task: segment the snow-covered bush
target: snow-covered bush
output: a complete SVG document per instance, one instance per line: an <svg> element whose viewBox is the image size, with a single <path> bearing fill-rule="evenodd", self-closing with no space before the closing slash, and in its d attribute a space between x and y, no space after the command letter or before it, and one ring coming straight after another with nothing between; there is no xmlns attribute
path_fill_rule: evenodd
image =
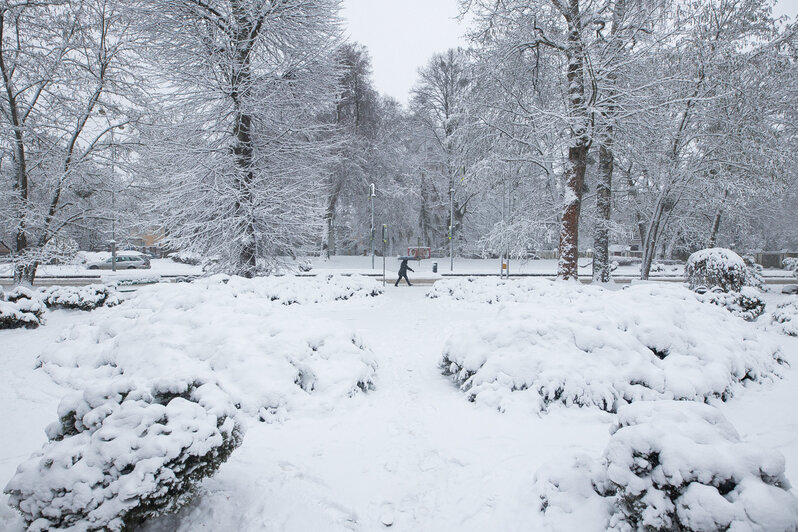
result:
<svg viewBox="0 0 798 532"><path fill-rule="evenodd" d="M792 271L794 275L798 276L798 257L788 257L782 260L782 264L783 268L787 270Z"/></svg>
<svg viewBox="0 0 798 532"><path fill-rule="evenodd" d="M710 397L729 398L741 384L773 378L783 360L776 339L718 307L701 303L694 293L681 286L671 286L655 283L638 284L621 291L610 291L595 287L590 291L579 285L539 280L540 290L526 292L527 304L505 303L496 315L486 317L453 333L445 344L440 368L474 401L502 410L517 406L543 412L553 404L597 407L612 413L624 404L639 400L673 399L703 401ZM557 298L543 296L533 299L534 294L557 293Z"/></svg>
<svg viewBox="0 0 798 532"><path fill-rule="evenodd" d="M556 300L561 298L586 297L602 293L602 289L596 286L588 285L569 285L542 279L528 278L507 280L494 277L471 277L464 279L446 279L436 282L425 296L432 299L449 299L471 303L482 303L527 302L545 300Z"/></svg>
<svg viewBox="0 0 798 532"><path fill-rule="evenodd" d="M118 305L121 301L118 292L114 286L99 284L78 287L62 286L56 286L40 289L39 293L45 305L51 308L74 309L89 311L102 306L111 306Z"/></svg>
<svg viewBox="0 0 798 532"><path fill-rule="evenodd" d="M798 298L791 298L790 300L779 305L772 315L772 320L777 326L776 328L785 334L792 336L798 336Z"/></svg>
<svg viewBox="0 0 798 532"><path fill-rule="evenodd" d="M204 478L213 474L241 442L241 431L234 417L235 407L213 383L171 381L158 383L151 389L137 388L130 380L120 379L102 386L96 386L62 400L58 410L60 421L47 427L48 441L41 450L21 465L4 490L10 495L9 503L21 513L29 530L49 530L60 529L119 531L128 529L150 518L177 510L190 499L194 487Z"/></svg>
<svg viewBox="0 0 798 532"><path fill-rule="evenodd" d="M718 287L726 292L733 291L738 292L745 284L748 273L745 263L741 257L731 250L723 248L708 248L693 253L688 259L685 269L685 276L690 288L694 289L701 286L709 288Z"/></svg>
<svg viewBox="0 0 798 532"><path fill-rule="evenodd" d="M762 291L767 292L768 288L764 280L763 273L763 267L755 262L755 256L748 254L742 257L746 267L746 275L745 286L752 287Z"/></svg>
<svg viewBox="0 0 798 532"><path fill-rule="evenodd" d="M341 330L339 324L318 319L302 320L283 306L262 295L258 280L233 280L227 283L205 279L192 283L159 284L139 289L123 306L97 309L92 315L93 319L66 330L56 345L40 354L37 361L56 383L78 389L100 380L128 376L145 385L166 374L194 376L216 382L247 414L267 420L280 419L292 411L307 407L334 408L340 400L373 388L377 364L373 352L351 331ZM306 296L322 297L319 293Z"/></svg>
<svg viewBox="0 0 798 532"><path fill-rule="evenodd" d="M19 286L6 293L0 292L0 329L25 328L36 328L45 323L44 315L45 311L45 307L32 290L28 288Z"/></svg>
<svg viewBox="0 0 798 532"><path fill-rule="evenodd" d="M536 489L548 524L555 530L585 530L576 523L590 523L597 530L628 531L709 531L728 530L793 531L798 528L798 500L789 492L790 484L786 478L784 457L778 452L742 441L733 427L716 408L698 403L661 401L637 403L620 410L609 442L600 461L581 456L566 467L561 464L546 467L536 473Z"/></svg>
<svg viewBox="0 0 798 532"><path fill-rule="evenodd" d="M191 265L198 265L202 262L203 258L200 254L192 252L184 251L170 253L167 257L173 261L179 263Z"/></svg>
<svg viewBox="0 0 798 532"><path fill-rule="evenodd" d="M698 300L708 303L714 304L724 308L736 316L740 317L748 321L754 321L765 312L765 303L761 297L761 293L756 288L745 286L738 292L707 292L698 296Z"/></svg>
<svg viewBox="0 0 798 532"><path fill-rule="evenodd" d="M209 286L221 284L226 284L233 293L250 293L274 301L279 301L282 305L319 303L329 301L337 301L377 296L384 293L384 287L376 279L357 275L348 276L338 275L332 275L312 277L299 277L290 275L259 277L252 279L246 279L242 277L232 277L219 274L205 278L197 279L193 284L201 286Z"/></svg>

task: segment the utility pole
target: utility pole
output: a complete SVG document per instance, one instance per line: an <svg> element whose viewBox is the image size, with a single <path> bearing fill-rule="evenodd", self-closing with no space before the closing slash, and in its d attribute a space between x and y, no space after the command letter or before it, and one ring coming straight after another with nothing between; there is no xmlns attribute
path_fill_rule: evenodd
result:
<svg viewBox="0 0 798 532"><path fill-rule="evenodd" d="M383 286L385 286L386 280L385 282L386 260L386 255L385 251L387 240L387 234L388 228L386 224L382 224L382 233L383 267Z"/></svg>
<svg viewBox="0 0 798 532"><path fill-rule="evenodd" d="M370 193L371 215L371 220L370 241L372 264L372 270L375 266L375 252L374 239L375 235L374 214L375 183L370 183ZM384 248L383 250L383 256L384 254Z"/></svg>
<svg viewBox="0 0 798 532"><path fill-rule="evenodd" d="M112 249L112 271L116 272L117 266L115 230L116 217L115 200L115 168L116 150L114 138L114 128L111 128L110 134L111 144L111 179L112 209L112 237L111 241Z"/></svg>
<svg viewBox="0 0 798 532"><path fill-rule="evenodd" d="M450 215L449 234L450 268L450 272L453 271L453 233L454 219L453 221L454 213L453 201L454 195L454 177L453 174L450 178L450 187L449 191L450 197Z"/></svg>

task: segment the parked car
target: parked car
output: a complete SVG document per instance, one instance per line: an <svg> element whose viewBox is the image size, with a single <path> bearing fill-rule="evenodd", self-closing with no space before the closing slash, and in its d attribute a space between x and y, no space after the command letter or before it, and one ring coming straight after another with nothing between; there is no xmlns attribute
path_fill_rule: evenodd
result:
<svg viewBox="0 0 798 532"><path fill-rule="evenodd" d="M152 267L149 260L145 255L129 255L121 254L116 257L116 270L133 269L148 269ZM88 269L94 270L101 269L106 269L111 270L113 265L112 262L114 258L110 257L100 261L91 262L86 265Z"/></svg>

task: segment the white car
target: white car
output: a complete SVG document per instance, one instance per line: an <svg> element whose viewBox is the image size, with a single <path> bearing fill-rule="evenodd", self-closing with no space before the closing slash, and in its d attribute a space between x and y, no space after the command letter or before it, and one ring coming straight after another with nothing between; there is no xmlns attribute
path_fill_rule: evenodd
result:
<svg viewBox="0 0 798 532"><path fill-rule="evenodd" d="M149 259L143 255L130 255L120 254L116 256L116 270L135 269L150 269L151 265ZM104 269L113 270L113 258L110 257L104 260L92 262L87 264L87 268L91 270Z"/></svg>

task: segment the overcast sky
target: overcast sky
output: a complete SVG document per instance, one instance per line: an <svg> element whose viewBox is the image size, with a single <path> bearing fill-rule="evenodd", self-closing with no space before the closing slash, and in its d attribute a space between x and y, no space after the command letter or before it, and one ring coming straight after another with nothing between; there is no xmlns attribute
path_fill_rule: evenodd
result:
<svg viewBox="0 0 798 532"><path fill-rule="evenodd" d="M465 41L459 37L465 31L455 19L458 13L457 0L344 0L343 16L347 19L349 35L352 39L365 45L371 54L376 88L381 93L390 95L405 104L408 99L408 92L416 80L417 69L425 63L433 53L457 46L464 46Z"/></svg>
<svg viewBox="0 0 798 532"><path fill-rule="evenodd" d="M456 19L458 12L458 0L343 0L343 15L347 21L349 37L365 45L371 54L376 88L381 93L390 95L403 103L407 103L408 92L415 82L418 68L426 63L431 55L458 46L465 46L465 41L461 36L466 29ZM787 15L795 18L798 13L798 0L779 0L775 10L775 15Z"/></svg>

